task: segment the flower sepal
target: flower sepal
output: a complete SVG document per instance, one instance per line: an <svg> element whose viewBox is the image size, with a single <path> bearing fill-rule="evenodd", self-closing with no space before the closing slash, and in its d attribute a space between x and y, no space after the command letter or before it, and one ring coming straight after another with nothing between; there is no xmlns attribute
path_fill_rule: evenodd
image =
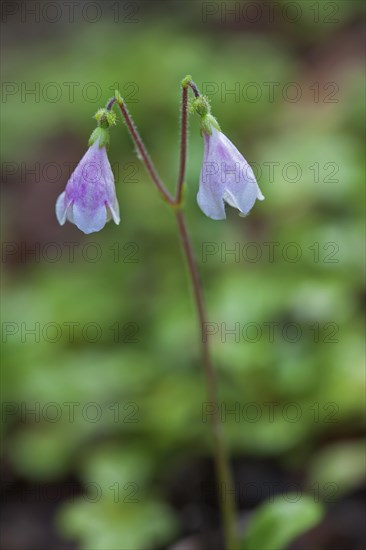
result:
<svg viewBox="0 0 366 550"><path fill-rule="evenodd" d="M212 133L212 128L216 128L218 131L222 131L219 124L215 118L209 113L207 114L201 118L201 136L205 133L211 135Z"/></svg>
<svg viewBox="0 0 366 550"><path fill-rule="evenodd" d="M109 145L109 130L105 128L98 126L99 127L95 128L91 135L89 139L88 145L91 146L96 142L98 141L99 143L99 148L106 147Z"/></svg>
<svg viewBox="0 0 366 550"><path fill-rule="evenodd" d="M212 133L212 127L213 127L220 131L220 126L216 119L212 116L211 111L209 100L206 96L199 95L201 96L195 98L190 104L190 112L200 115L200 124L201 136L205 133L211 135Z"/></svg>

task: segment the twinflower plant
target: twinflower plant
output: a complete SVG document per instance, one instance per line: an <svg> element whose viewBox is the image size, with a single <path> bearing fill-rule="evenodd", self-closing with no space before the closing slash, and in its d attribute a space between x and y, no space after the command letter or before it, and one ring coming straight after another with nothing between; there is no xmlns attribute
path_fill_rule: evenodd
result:
<svg viewBox="0 0 366 550"><path fill-rule="evenodd" d="M204 141L204 154L197 199L198 204L205 215L215 220L226 219L225 203L237 209L240 216L246 216L258 200L264 199L251 168L239 151L223 133L216 119L212 116L208 99L201 95L190 75L181 82L181 128L180 161L176 192L172 195L160 177L152 161L123 99L117 91L104 108L99 110L95 116L98 125L90 137L89 148L71 176L64 191L58 198L56 204L56 215L61 226L68 220L86 234L100 231L111 218L118 225L120 220L113 175L107 155L110 128L116 124L115 106L119 109L140 158L163 200L171 207L174 214L186 259L201 332L206 325L206 317L201 284L193 250L187 230L184 212L183 192L187 160L188 114L194 113L200 116L201 133ZM225 545L226 550L236 550L238 546L235 525L236 513L232 478L222 428L218 414L219 407L214 405L211 417L212 439L218 489L225 488L225 499L220 499ZM212 363L208 340L200 337L202 362L207 390L208 402L218 405L218 393L215 371ZM195 94L192 103L187 102L189 89Z"/></svg>

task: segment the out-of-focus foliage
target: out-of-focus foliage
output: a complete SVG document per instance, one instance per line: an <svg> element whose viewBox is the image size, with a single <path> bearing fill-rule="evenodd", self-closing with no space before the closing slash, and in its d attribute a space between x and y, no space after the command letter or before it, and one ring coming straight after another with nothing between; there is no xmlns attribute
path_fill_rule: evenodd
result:
<svg viewBox="0 0 366 550"><path fill-rule="evenodd" d="M363 154L360 143L362 112L362 61L342 54L342 38L359 11L359 2L340 2L339 25L315 24L308 12L296 25L280 26L272 32L201 23L194 4L185 13L141 12L140 23L121 26L108 21L71 27L31 42L26 35L8 51L4 79L32 83L63 82L98 83L104 93L99 103L84 100L78 90L72 103L65 92L58 102L22 102L10 96L3 109L3 160L7 162L76 163L83 153L93 126L92 116L118 85L122 95L132 95L129 107L161 174L172 189L178 165L179 83L190 72L200 88L215 83L211 106L223 129L253 166L265 198L244 221L231 210L225 223L204 218L195 201L202 157L202 143L196 119L191 118L186 199L187 216L205 290L209 322L217 324L217 334L210 338L220 383L221 411L229 448L232 455L277 456L287 469L308 469L309 484L334 482L347 489L360 484L359 443L325 444L346 434L357 437L362 426L363 395L362 264L361 241ZM33 244L55 242L61 252L60 261L50 261L46 253L14 267L5 261L3 278L8 290L3 302L3 319L14 333L5 332L2 379L5 399L10 405L6 412L4 456L21 476L38 483L74 476L85 487L85 495L73 499L61 509L58 522L64 534L79 540L83 548L118 548L122 539L128 548L149 548L173 539L180 529L161 487L179 462L212 453L207 422L203 422L206 399L199 356L199 332L172 213L161 201L136 158L122 121L111 133L110 160L115 167L117 191L121 208L121 226L110 224L100 233L85 237L72 226L57 227L53 204L66 183L67 169L56 182L15 179L5 183L5 241ZM234 89L237 83L259 82L263 96L256 103L221 92ZM303 95L298 102L285 101L281 92L288 82L299 82ZM308 48L319 54L316 68L302 59L300 52ZM337 82L336 103L325 102L327 82ZM268 100L266 82L279 82L273 103ZM222 323L230 330L239 324L240 336L224 335ZM287 163L300 165L301 176L295 178ZM313 82L320 82L320 100L314 101ZM75 243L75 261L70 261L70 241ZM239 418L224 413L239 406ZM273 260L265 243L275 243ZM349 478L349 463L355 464L354 475ZM283 510L271 504L277 515Z"/></svg>
<svg viewBox="0 0 366 550"><path fill-rule="evenodd" d="M256 550L260 548L264 550L271 550L275 548L278 550L285 550L291 541L312 527L319 522L322 516L322 506L314 501L311 497L306 497L299 501L297 493L289 494L287 503L281 496L263 504L259 507L248 527L245 541L243 544L243 550Z"/></svg>

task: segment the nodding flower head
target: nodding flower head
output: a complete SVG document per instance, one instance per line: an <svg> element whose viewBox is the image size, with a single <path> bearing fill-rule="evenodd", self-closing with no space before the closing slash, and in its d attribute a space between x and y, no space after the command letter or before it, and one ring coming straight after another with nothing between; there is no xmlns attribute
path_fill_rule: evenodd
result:
<svg viewBox="0 0 366 550"><path fill-rule="evenodd" d="M201 125L204 141L204 157L200 177L200 183L197 201L200 208L207 216L215 220L226 219L225 202L231 206L238 209L240 216L246 216L252 208L256 200L264 200L251 167L233 144L221 131L216 121L211 115L207 114L203 118Z"/></svg>
<svg viewBox="0 0 366 550"><path fill-rule="evenodd" d="M113 175L107 155L102 128L97 128L98 132L93 134L91 141L95 140L77 166L70 178L63 193L58 198L56 202L56 215L59 223L63 225L67 220L73 223L86 234L100 231L112 217L116 224L120 223L119 207L116 195Z"/></svg>

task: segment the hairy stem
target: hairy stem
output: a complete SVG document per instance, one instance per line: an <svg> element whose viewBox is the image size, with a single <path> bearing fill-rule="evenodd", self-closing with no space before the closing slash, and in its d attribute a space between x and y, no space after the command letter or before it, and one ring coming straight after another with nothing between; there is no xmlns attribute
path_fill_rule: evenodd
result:
<svg viewBox="0 0 366 550"><path fill-rule="evenodd" d="M192 90L196 98L200 96L200 93L196 84L191 80L187 81L187 86L189 86Z"/></svg>
<svg viewBox="0 0 366 550"><path fill-rule="evenodd" d="M188 89L186 86L182 86L181 128L180 160L179 172L177 185L177 189L176 200L177 204L181 204L182 200L183 188L186 168L187 160L187 147L188 105Z"/></svg>
<svg viewBox="0 0 366 550"><path fill-rule="evenodd" d="M116 102L117 101L116 97L112 97L108 102L105 107L107 110L111 110L113 106Z"/></svg>
<svg viewBox="0 0 366 550"><path fill-rule="evenodd" d="M233 550L237 548L235 542L235 508L234 489L228 460L225 448L223 431L218 412L219 409L216 378L211 359L209 347L207 338L203 338L203 332L207 322L204 305L202 289L197 267L187 229L183 212L178 209L175 213L181 240L187 263L195 301L200 328L200 335L201 351L207 389L207 396L209 403L213 405L213 413L211 419L211 423L213 438L216 473L218 482L218 497L223 518L226 550Z"/></svg>
<svg viewBox="0 0 366 550"><path fill-rule="evenodd" d="M155 167L150 157L139 133L127 108L123 102L117 102L122 114L130 134L140 156L152 180L156 186L162 197L166 202L172 206L176 204L174 197L170 193L165 186L157 172Z"/></svg>

